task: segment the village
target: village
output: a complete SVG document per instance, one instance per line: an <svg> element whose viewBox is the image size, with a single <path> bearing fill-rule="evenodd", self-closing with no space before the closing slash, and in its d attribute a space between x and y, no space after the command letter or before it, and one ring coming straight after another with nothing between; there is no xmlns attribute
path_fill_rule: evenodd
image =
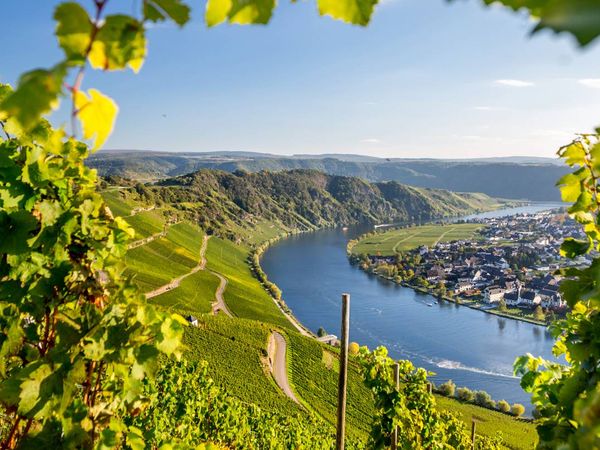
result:
<svg viewBox="0 0 600 450"><path fill-rule="evenodd" d="M585 266L589 264L591 255L572 260L560 257L560 246L565 237L581 237L580 227L562 211L556 210L529 214L523 214L507 217L468 221L482 225L477 238L437 243L429 247L425 245L391 256L370 256L360 264L363 269L411 287L460 303L470 304L482 310L505 312L509 315L528 316L537 321L544 321L547 315L554 317L565 312L566 304L559 291L562 277L556 273L560 268Z"/></svg>

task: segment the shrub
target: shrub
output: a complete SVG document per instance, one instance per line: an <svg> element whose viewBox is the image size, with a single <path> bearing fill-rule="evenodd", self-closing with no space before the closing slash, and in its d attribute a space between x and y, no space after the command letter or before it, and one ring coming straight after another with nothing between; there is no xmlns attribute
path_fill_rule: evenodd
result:
<svg viewBox="0 0 600 450"><path fill-rule="evenodd" d="M328 334L326 330L322 327L320 327L317 332L317 336L319 337L323 337L327 335Z"/></svg>
<svg viewBox="0 0 600 450"><path fill-rule="evenodd" d="M488 408L493 408L495 407L495 403L492 399L490 395L485 391L479 390L481 391L476 391L474 394L474 403L477 405Z"/></svg>
<svg viewBox="0 0 600 450"><path fill-rule="evenodd" d="M518 417L524 414L525 410L525 408L522 404L516 403L512 405L512 414Z"/></svg>
<svg viewBox="0 0 600 450"><path fill-rule="evenodd" d="M458 388L456 392L457 396L458 399L465 402L471 402L473 401L475 396L474 395L473 391L465 387L460 387L462 388Z"/></svg>
<svg viewBox="0 0 600 450"><path fill-rule="evenodd" d="M438 391L443 395L448 397L452 397L455 395L456 387L455 383L451 380L449 380L439 386Z"/></svg>
<svg viewBox="0 0 600 450"><path fill-rule="evenodd" d="M511 412L511 408L510 404L506 401L505 400L501 400L497 402L497 409L502 412L505 413L509 413Z"/></svg>

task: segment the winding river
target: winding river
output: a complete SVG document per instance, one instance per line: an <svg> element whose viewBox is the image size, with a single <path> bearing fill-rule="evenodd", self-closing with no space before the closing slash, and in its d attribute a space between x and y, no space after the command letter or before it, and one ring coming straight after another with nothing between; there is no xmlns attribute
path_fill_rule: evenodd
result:
<svg viewBox="0 0 600 450"><path fill-rule="evenodd" d="M347 292L351 294L350 340L373 348L379 345L386 345L392 357L409 359L415 364L436 373L433 379L437 384L451 378L458 386L487 390L495 399L522 403L530 410L529 396L521 390L518 379L512 375L512 365L516 356L528 353L551 358L552 338L543 327L527 323L495 316L443 301L428 307L435 299L427 294L422 294L368 274L349 264L345 251L347 242L372 228L365 226L356 226L347 230L329 229L290 237L271 247L264 255L261 264L270 279L282 289L284 299L295 315L304 325L316 332L321 326L331 333L339 335L341 303L341 294ZM501 210L467 217L497 217L525 212L534 212L557 206L536 204L531 206Z"/></svg>

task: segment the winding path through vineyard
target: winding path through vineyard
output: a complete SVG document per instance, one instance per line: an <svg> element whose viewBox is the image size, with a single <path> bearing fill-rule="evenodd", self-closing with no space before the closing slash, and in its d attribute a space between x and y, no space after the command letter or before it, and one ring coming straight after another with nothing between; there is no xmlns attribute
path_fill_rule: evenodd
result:
<svg viewBox="0 0 600 450"><path fill-rule="evenodd" d="M171 282L145 294L148 299L155 297L176 288L180 285L181 281L193 274L205 269L206 263L205 252L206 252L209 236L204 236L202 245L200 251L200 259L198 265L194 267L191 271L172 280ZM217 290L217 302L218 300L219 290L221 286ZM222 290L221 292L221 300L222 298ZM214 274L218 276L218 274Z"/></svg>
<svg viewBox="0 0 600 450"><path fill-rule="evenodd" d="M287 361L286 357L287 347L287 343L284 337L279 332L273 332L269 338L268 353L270 357L271 369L275 380L277 384L286 396L296 403L300 404L289 384L287 370Z"/></svg>
<svg viewBox="0 0 600 450"><path fill-rule="evenodd" d="M224 300L223 294L227 285L227 279L222 275L213 271L209 271L220 279L220 283L215 293L215 297L216 301L212 304L212 312L216 315L220 310L230 317L232 317L232 314L228 308Z"/></svg>

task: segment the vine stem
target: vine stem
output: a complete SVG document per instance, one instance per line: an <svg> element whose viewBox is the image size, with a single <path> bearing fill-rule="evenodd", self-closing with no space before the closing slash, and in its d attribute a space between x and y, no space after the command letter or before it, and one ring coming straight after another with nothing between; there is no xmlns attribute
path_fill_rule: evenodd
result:
<svg viewBox="0 0 600 450"><path fill-rule="evenodd" d="M94 4L96 8L96 12L90 36L90 41L84 53L84 61L77 73L73 85L69 88L71 92L71 105L72 109L71 114L71 131L72 137L75 137L77 131L76 118L79 111L76 106L76 96L80 89L84 76L88 58L98 33L100 29L99 25L102 15L104 9L109 0L94 0Z"/></svg>

